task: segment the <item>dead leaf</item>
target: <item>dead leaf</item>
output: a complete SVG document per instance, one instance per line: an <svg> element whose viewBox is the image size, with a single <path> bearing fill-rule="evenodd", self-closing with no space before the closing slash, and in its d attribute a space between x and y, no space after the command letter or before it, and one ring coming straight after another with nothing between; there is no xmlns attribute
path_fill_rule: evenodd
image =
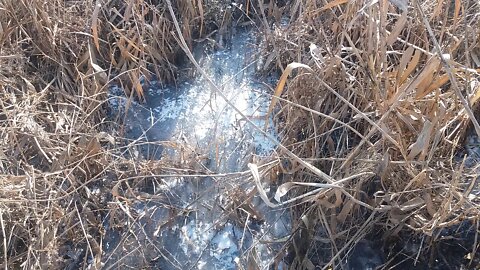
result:
<svg viewBox="0 0 480 270"><path fill-rule="evenodd" d="M282 75L278 83L267 113L266 116L267 120L278 100L277 98L281 95L285 86L287 78L291 73L293 69L299 68L302 67L306 69L311 71L312 69L308 66L304 64L293 62L287 66ZM268 121L266 121L266 126L268 123Z"/></svg>
<svg viewBox="0 0 480 270"><path fill-rule="evenodd" d="M417 93L416 98L419 99L420 99L424 97L433 91L441 87L447 83L448 81L449 83L449 78L448 74L443 74L443 75L435 77L433 81L433 82L430 83L426 91L425 91L421 93Z"/></svg>
<svg viewBox="0 0 480 270"><path fill-rule="evenodd" d="M301 182L289 182L282 184L277 190L274 198L279 202L280 202L281 197L282 197L287 193L295 186L304 186L320 188L339 188L339 186L330 184L315 183Z"/></svg>
<svg viewBox="0 0 480 270"><path fill-rule="evenodd" d="M470 101L471 106L473 106L480 98L480 82L477 80L472 80L470 84L471 89L472 88L474 95L471 96Z"/></svg>
<svg viewBox="0 0 480 270"><path fill-rule="evenodd" d="M349 215L353 208L355 204L354 203L352 200L348 200L344 205L341 211L337 217L337 220L342 224L344 223L346 219Z"/></svg>
<svg viewBox="0 0 480 270"><path fill-rule="evenodd" d="M93 39L95 46L98 52L100 51L100 47L99 42L97 25L98 23L98 16L100 11L101 5L99 1L97 1L95 8L93 12L92 19L92 27L91 25Z"/></svg>
<svg viewBox="0 0 480 270"><path fill-rule="evenodd" d="M400 224L401 221L405 219L406 216L407 218L407 214L406 214L398 207L393 207L389 212L389 218L392 223L396 225Z"/></svg>
<svg viewBox="0 0 480 270"><path fill-rule="evenodd" d="M257 165L252 163L249 163L248 166L251 172L258 190L259 194L261 198L269 207L274 208L276 207L276 205L270 202L262 185L260 179L260 174L259 174Z"/></svg>
<svg viewBox="0 0 480 270"><path fill-rule="evenodd" d="M120 195L120 194L119 190L121 182L119 181L113 186L112 191L112 196L116 198L117 199L127 199Z"/></svg>
<svg viewBox="0 0 480 270"><path fill-rule="evenodd" d="M397 85L399 85L401 77L407 65L410 61L415 50L413 47L408 47L406 51L403 54L401 60L400 58L400 63L397 70L396 71L397 73L396 77Z"/></svg>
<svg viewBox="0 0 480 270"><path fill-rule="evenodd" d="M287 182L278 187L277 191L276 192L274 197L277 202L281 202L281 197L282 197L288 193L292 187L293 188L295 185L295 183L289 182Z"/></svg>
<svg viewBox="0 0 480 270"><path fill-rule="evenodd" d="M416 50L411 60L410 59L406 59L411 61L409 61L405 71L403 72L399 82L398 85L403 85L403 84L407 79L410 74L414 71L418 63L419 63L420 57L422 53L420 50Z"/></svg>
<svg viewBox="0 0 480 270"><path fill-rule="evenodd" d="M331 9L342 4L344 4L348 2L348 0L335 0L333 1L328 3L321 8L320 11L324 11L328 9Z"/></svg>
<svg viewBox="0 0 480 270"><path fill-rule="evenodd" d="M454 15L453 22L454 20L454 25L457 25L459 15L461 7L462 7L461 0L455 0L455 6Z"/></svg>
<svg viewBox="0 0 480 270"><path fill-rule="evenodd" d="M115 138L111 135L105 132L99 132L96 136L98 140L102 141L102 140L106 141L105 140L109 142L111 145L115 145Z"/></svg>
<svg viewBox="0 0 480 270"><path fill-rule="evenodd" d="M436 6L432 16L432 20L436 18L438 16L439 16L443 9L444 1L445 0L438 0L438 3L437 1Z"/></svg>
<svg viewBox="0 0 480 270"><path fill-rule="evenodd" d="M382 158L382 159L378 164L376 168L376 174L379 175L382 180L383 180L386 178L388 171L388 170L390 163L390 156L387 150L384 154Z"/></svg>
<svg viewBox="0 0 480 270"><path fill-rule="evenodd" d="M413 210L420 207L425 204L425 202L422 198L418 197L416 197L402 204L399 209L402 211L406 211L405 212Z"/></svg>
<svg viewBox="0 0 480 270"><path fill-rule="evenodd" d="M388 37L386 42L388 46L391 46L397 39L403 29L404 28L407 21L408 15L407 17L406 6L405 9L398 21L396 22L395 26ZM401 1L399 0L394 0L397 1ZM391 1L393 0L389 0Z"/></svg>
<svg viewBox="0 0 480 270"><path fill-rule="evenodd" d="M429 120L425 120L423 128L418 137L415 143L412 144L408 149L410 152L407 159L411 160L414 158L423 151L426 146L427 148L430 140L433 125L432 124Z"/></svg>
<svg viewBox="0 0 480 270"><path fill-rule="evenodd" d="M312 42L309 47L311 56L317 61L318 61L322 64L324 64L325 63L325 59L322 54L321 50L314 44Z"/></svg>
<svg viewBox="0 0 480 270"><path fill-rule="evenodd" d="M435 210L433 202L431 196L429 192L424 192L424 197L426 201L426 207L427 211L431 217L434 217L437 211Z"/></svg>
<svg viewBox="0 0 480 270"><path fill-rule="evenodd" d="M87 152L89 156L92 156L98 154L102 149L102 148L97 138L95 137L90 140L86 148L86 154Z"/></svg>

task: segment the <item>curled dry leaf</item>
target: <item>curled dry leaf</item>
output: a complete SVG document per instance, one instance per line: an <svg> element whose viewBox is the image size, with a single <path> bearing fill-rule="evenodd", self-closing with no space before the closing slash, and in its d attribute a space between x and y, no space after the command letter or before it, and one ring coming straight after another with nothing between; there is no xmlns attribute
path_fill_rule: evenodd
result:
<svg viewBox="0 0 480 270"><path fill-rule="evenodd" d="M251 172L258 190L260 196L263 201L270 207L275 208L276 206L275 204L271 203L267 196L265 191L262 185L260 180L260 176L257 165L252 163L249 163L248 166Z"/></svg>
<svg viewBox="0 0 480 270"><path fill-rule="evenodd" d="M283 184L277 189L274 199L275 198L279 203L281 201L281 197L283 197L287 193L295 186L306 186L320 188L340 188L340 186L331 184L314 183L302 182L288 182Z"/></svg>
<svg viewBox="0 0 480 270"><path fill-rule="evenodd" d="M290 182L282 184L280 187L279 186L275 194L275 197L274 197L277 202L281 202L281 197L282 197L288 193L292 187L293 188L295 185L295 183Z"/></svg>
<svg viewBox="0 0 480 270"><path fill-rule="evenodd" d="M280 79L275 90L275 92L266 115L266 118L268 118L276 104L278 100L277 98L282 94L284 88L288 77L294 69L301 67L305 68L309 70L313 70L310 67L304 64L293 62L288 65L282 74L282 75ZM268 121L266 121L267 125Z"/></svg>

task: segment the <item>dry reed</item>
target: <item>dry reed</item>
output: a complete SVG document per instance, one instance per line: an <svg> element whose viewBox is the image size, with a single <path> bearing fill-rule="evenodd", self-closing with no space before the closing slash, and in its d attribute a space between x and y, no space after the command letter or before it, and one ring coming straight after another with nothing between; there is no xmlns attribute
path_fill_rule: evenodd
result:
<svg viewBox="0 0 480 270"><path fill-rule="evenodd" d="M427 239L422 247L415 251L413 258L435 256L433 246L442 240L439 236L443 229L469 221L474 225L478 220L479 212L475 171L463 165L462 147L467 135L479 132L477 120L473 116L478 104L479 41L478 16L480 6L474 1L330 1L305 1L296 0L284 12L284 21L276 20L273 31L268 36L265 71L277 68L285 68L289 63L298 62L310 67L298 70L283 90L286 76L282 76L274 98L282 106L276 111L277 129L284 134L282 144L298 156L314 165L332 178L331 184L339 184L341 188L321 189L302 200L306 203L297 207L306 222L299 222L300 233L309 237L293 241L296 246L310 244L310 251L295 249L304 266L315 264L327 269L344 267L344 260L362 238L375 238L379 253L385 251L390 262L396 260L392 245L385 245L392 238L417 235L418 239ZM278 168L290 182L327 183L297 161L289 159ZM471 246L466 247L470 263L474 262L478 243L472 239ZM311 189L299 188L290 197L300 196ZM360 173L366 174L347 181L338 181ZM319 242L319 231L324 231ZM284 74L292 71L286 68ZM330 251L317 253L322 249Z"/></svg>
<svg viewBox="0 0 480 270"><path fill-rule="evenodd" d="M290 240L296 257L291 268L310 267L315 263L325 269L342 267L344 259L360 239L374 235L385 241L406 235L420 235L426 241L414 256L427 255L439 238L441 230L466 221L478 222L478 198L474 195L476 172L462 164L463 157L455 159L469 132L479 128L471 116L478 110L480 93L478 86L479 51L478 4L473 1L412 1L407 5L402 1L311 1L293 0L287 5L282 1L272 1L268 4L245 1L242 11L243 16L257 17L263 25L267 40L264 71L284 69L292 62L300 63L286 70L274 94L276 98L269 111L278 119L277 127L283 138L279 165L270 171L280 172L288 183L280 187L277 198L302 196L294 207L296 229ZM0 135L0 185L1 267L6 268L100 268L102 260L103 221L108 214L113 226L122 227L123 221L133 219L125 209L133 200L149 197L135 189L148 177L199 173L189 164L167 164L162 161L137 161L126 156L135 145L118 143L123 140L107 133L114 124L105 120L108 84L114 81L123 85L128 95L144 99L139 75L154 76L166 83L175 80L179 69L175 65L184 45L191 49L196 38L210 37L215 27L221 37L233 23L231 15L220 8L222 0L208 6L202 1L175 1L173 7L180 26L175 27L167 6L163 1L106 0L102 1L20 1L5 0L0 3ZM171 33L180 30L186 44L179 45ZM469 259L473 268L478 244L475 240ZM320 188L313 192L305 183ZM294 76L287 82L290 71ZM395 254L386 259L393 261Z"/></svg>
<svg viewBox="0 0 480 270"><path fill-rule="evenodd" d="M155 76L165 84L176 79L178 69L175 65L180 49L170 31L174 29L163 1L104 0L66 1L23 1L0 1L0 135L0 219L1 231L0 267L6 269L52 269L101 268L102 257L103 223L107 215L114 219L123 215L120 204L128 204L137 191L136 186L142 179L128 177L147 175L164 167L160 162L150 162L126 158L133 145L125 145L122 138L117 138L113 132L115 124L105 120L107 92L110 82L121 83L129 96L142 99L144 93L139 81L140 75ZM198 8L205 4L201 1L176 1L175 10L181 21L183 34L190 43L214 30L204 22L216 16L208 9ZM107 204L113 198L117 203ZM166 170L171 174L179 172ZM117 183L120 178L126 181Z"/></svg>

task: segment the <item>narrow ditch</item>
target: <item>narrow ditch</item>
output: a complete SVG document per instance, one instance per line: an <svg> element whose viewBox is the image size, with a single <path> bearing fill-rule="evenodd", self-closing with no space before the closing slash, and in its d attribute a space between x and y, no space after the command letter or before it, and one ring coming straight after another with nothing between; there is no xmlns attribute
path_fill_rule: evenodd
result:
<svg viewBox="0 0 480 270"><path fill-rule="evenodd" d="M254 260L256 265L266 268L270 265L277 264L284 243L290 232L290 218L288 210L271 210L254 195L254 186L245 172L249 161L268 158L275 150L275 144L254 129L220 97L210 90L205 78L196 75L193 79L178 83L177 87L162 87L158 80L143 81L146 95L146 103L129 100L118 86L113 86L110 91L110 104L112 115L124 121L123 131L132 144L131 151L136 158L168 160L169 164L184 164L189 162L199 171L209 171L214 175L222 172L225 176L193 176L151 177L152 183L145 191L156 198L136 202L128 209L132 215L127 225L128 229L108 228L104 244L106 254L104 262L107 268L120 266L141 267L148 266L163 269L235 269L250 262L241 260ZM272 119L265 119L270 101L267 84L255 75L258 57L255 33L247 29L238 29L225 49L211 50L208 44L200 44L194 50L198 62L233 104L257 125L263 127L269 122L267 132L274 136L278 136L273 128Z"/></svg>

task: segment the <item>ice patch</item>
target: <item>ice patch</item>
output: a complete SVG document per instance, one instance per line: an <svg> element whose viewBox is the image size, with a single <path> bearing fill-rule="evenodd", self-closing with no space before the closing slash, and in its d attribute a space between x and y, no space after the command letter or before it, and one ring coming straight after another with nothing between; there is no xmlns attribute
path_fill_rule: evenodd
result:
<svg viewBox="0 0 480 270"><path fill-rule="evenodd" d="M254 54L248 44L254 42L252 36L245 32L233 38L231 49L216 52L200 58L199 62L203 69L227 98L241 113L234 109L217 93L212 90L205 78L198 77L191 81L179 85L179 89L165 87L153 81L149 82L142 78L146 95L146 104L141 104L132 100L125 118L129 138L151 142L168 141L172 144L184 145L196 155L206 156L210 161L206 167L214 173L228 173L246 170L246 164L253 154L268 156L275 150L276 144L248 123L247 118L263 131L267 121L269 135L277 138L271 116L265 118L270 102L269 89L264 85L255 81L255 58L248 57ZM221 189L214 189L212 179L194 179L187 177L156 179L155 192L168 198L169 207L164 207L159 203L145 203L139 206L134 206L133 214L140 219L131 230L146 239L153 239L156 249L148 250L158 257L160 269L236 269L244 262L242 256L253 248L257 250L261 261L257 262L261 268L267 269L273 260L275 253L269 244L263 244L259 240L270 240L287 235L290 229L288 213L273 211L267 207L257 206L265 217L265 222L252 222L251 217L245 226L232 221L227 210L218 208L218 202L224 197ZM121 88L111 87L109 95L109 105L115 113L122 113L128 101ZM127 256L133 261L141 259L131 254L126 241L116 258ZM169 157L177 154L175 148L164 147L161 157ZM132 239L130 243L134 245L138 239ZM161 256L158 255L158 249L165 253ZM185 216L178 214L185 210ZM256 204L261 205L261 199Z"/></svg>

